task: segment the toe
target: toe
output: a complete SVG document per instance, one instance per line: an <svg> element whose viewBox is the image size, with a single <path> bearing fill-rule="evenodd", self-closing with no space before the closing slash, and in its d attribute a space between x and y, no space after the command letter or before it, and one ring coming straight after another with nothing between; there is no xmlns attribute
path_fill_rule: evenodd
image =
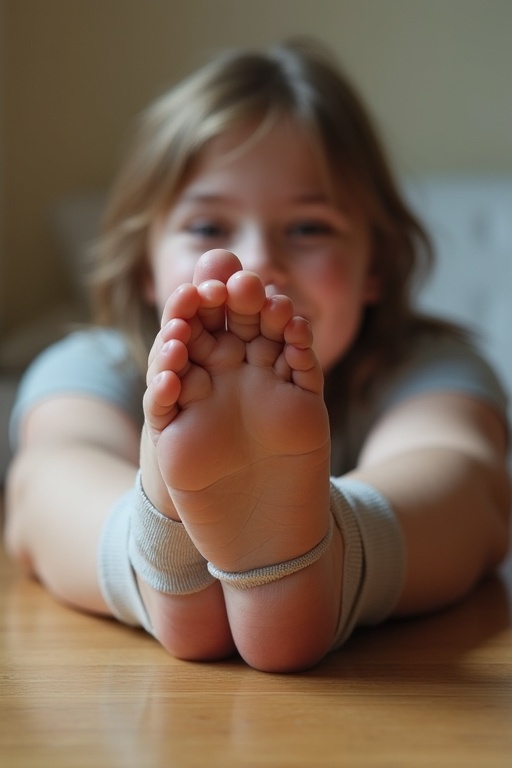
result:
<svg viewBox="0 0 512 768"><path fill-rule="evenodd" d="M198 285L203 282L210 280L218 280L224 283L236 272L242 269L241 263L237 257L232 252L221 249L214 249L205 253L199 258L195 267L193 281L194 285Z"/></svg>
<svg viewBox="0 0 512 768"><path fill-rule="evenodd" d="M162 317L161 326L162 328L168 324L173 318L183 319L187 320L193 317L196 313L200 303L200 298L196 287L188 283L184 283L175 290L168 299L165 305Z"/></svg>
<svg viewBox="0 0 512 768"><path fill-rule="evenodd" d="M312 347L313 337L310 324L303 318L295 316L285 328L285 338L286 344L284 352L284 357L291 371L291 377L294 383L303 389L321 395L323 388L323 373Z"/></svg>
<svg viewBox="0 0 512 768"><path fill-rule="evenodd" d="M226 321L226 309L227 289L225 283L218 280L211 279L200 283L197 289L200 299L200 307L198 310L198 316L204 328L208 331L213 333L225 329Z"/></svg>
<svg viewBox="0 0 512 768"><path fill-rule="evenodd" d="M159 434L175 417L178 411L177 401L181 390L181 381L177 375L171 371L162 371L153 378L144 395L143 400L143 407L146 424L148 425L153 442L157 442Z"/></svg>
<svg viewBox="0 0 512 768"><path fill-rule="evenodd" d="M245 271L239 271L230 277L226 285L228 293L227 304L227 327L229 331L244 341L251 341L261 333L260 320L260 313L266 301L264 286L256 274Z"/></svg>
<svg viewBox="0 0 512 768"><path fill-rule="evenodd" d="M272 341L284 341L284 330L292 318L293 314L293 305L290 299L283 295L275 295L267 299L261 313L261 334Z"/></svg>
<svg viewBox="0 0 512 768"><path fill-rule="evenodd" d="M300 348L304 349L312 346L313 342L313 336L310 323L304 318L299 316L295 316L287 324L284 330L284 337L286 342Z"/></svg>
<svg viewBox="0 0 512 768"><path fill-rule="evenodd" d="M186 368L188 361L188 353L187 348L182 341L175 339L171 339L163 344L157 354L155 354L148 367L146 378L148 386L161 372L169 371L181 376Z"/></svg>

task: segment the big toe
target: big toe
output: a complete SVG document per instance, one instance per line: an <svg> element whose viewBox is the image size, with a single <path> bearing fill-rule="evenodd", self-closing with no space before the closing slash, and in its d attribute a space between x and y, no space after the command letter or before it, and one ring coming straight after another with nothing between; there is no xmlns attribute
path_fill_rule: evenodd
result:
<svg viewBox="0 0 512 768"><path fill-rule="evenodd" d="M241 263L237 256L231 252L223 249L216 249L205 252L197 261L194 271L193 282L196 286L205 281L213 279L226 283L231 276L242 269Z"/></svg>

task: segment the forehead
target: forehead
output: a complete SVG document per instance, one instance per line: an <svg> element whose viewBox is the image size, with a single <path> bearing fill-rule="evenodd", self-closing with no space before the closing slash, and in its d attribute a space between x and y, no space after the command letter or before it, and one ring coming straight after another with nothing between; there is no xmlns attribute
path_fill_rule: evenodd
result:
<svg viewBox="0 0 512 768"><path fill-rule="evenodd" d="M318 144L307 130L290 120L283 119L269 126L262 124L247 124L230 129L208 141L196 157L184 181L184 186L207 184L208 180L214 181L226 180L238 176L243 177L243 183L249 186L284 184L297 185L319 189L325 193L332 183L323 154Z"/></svg>

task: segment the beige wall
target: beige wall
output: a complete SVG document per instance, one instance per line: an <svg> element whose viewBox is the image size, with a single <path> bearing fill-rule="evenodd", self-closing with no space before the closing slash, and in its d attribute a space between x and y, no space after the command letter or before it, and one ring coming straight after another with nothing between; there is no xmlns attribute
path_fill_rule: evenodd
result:
<svg viewBox="0 0 512 768"><path fill-rule="evenodd" d="M4 75L3 94L6 117L2 131L5 175L1 277L0 330L10 329L33 317L63 297L68 287L48 228L49 212L56 201L77 191L104 188L112 177L132 117L164 87L226 45L261 45L296 33L316 36L334 48L373 108L400 169L410 173L440 170L471 172L512 172L512 4L511 0L247 0L1 0L5 40L0 68Z"/></svg>

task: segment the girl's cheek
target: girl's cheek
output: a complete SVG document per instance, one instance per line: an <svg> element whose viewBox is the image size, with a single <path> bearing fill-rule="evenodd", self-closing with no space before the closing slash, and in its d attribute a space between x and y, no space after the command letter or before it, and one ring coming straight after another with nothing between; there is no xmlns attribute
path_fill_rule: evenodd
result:
<svg viewBox="0 0 512 768"><path fill-rule="evenodd" d="M312 291L330 294L338 294L349 284L349 276L347 272L340 263L328 258L319 258L313 260L301 270L300 279L301 283Z"/></svg>

